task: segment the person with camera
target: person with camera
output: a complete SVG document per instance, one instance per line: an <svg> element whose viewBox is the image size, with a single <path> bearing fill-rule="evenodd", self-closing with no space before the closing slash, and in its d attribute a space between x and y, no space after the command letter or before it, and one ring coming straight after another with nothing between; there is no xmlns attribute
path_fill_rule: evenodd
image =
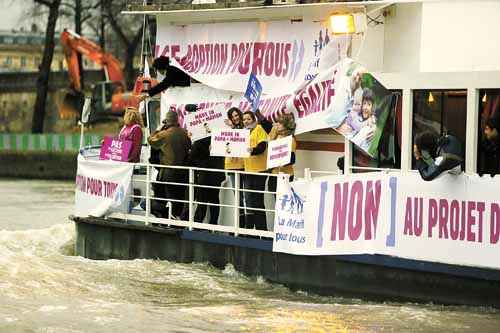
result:
<svg viewBox="0 0 500 333"><path fill-rule="evenodd" d="M163 125L161 129L156 131L148 138L148 142L153 149L159 150L159 161L161 165L170 166L184 166L188 165L188 158L191 147L191 142L186 131L179 126L178 115L175 111L169 111L163 121ZM163 184L155 183L153 187L155 197L160 198L176 200L185 200L185 186L181 185ZM188 173L186 169L168 168L160 168L157 180L163 182L188 183ZM155 200L152 206L152 211L156 216L167 217L169 213L165 201ZM183 202L172 201L172 214L176 217L180 216L183 208Z"/></svg>
<svg viewBox="0 0 500 333"><path fill-rule="evenodd" d="M419 134L415 138L415 142L413 150L417 168L421 176L424 181L432 181L443 173L448 171L451 173L460 173L462 170L461 166L464 160L464 152L461 142L453 135L447 134L440 137L434 132L430 131L426 131Z"/></svg>

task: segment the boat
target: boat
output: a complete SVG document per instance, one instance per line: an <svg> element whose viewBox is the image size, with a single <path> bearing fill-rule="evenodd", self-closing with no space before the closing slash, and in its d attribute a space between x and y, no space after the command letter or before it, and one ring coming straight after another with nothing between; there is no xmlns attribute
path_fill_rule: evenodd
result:
<svg viewBox="0 0 500 333"><path fill-rule="evenodd" d="M70 218L76 223L76 253L90 259L123 259L152 258L182 262L208 262L219 269L230 263L239 271L298 289L322 294L373 299L500 307L500 263L498 259L500 224L499 178L482 175L479 142L486 117L495 112L500 99L500 69L497 61L500 49L491 43L498 28L500 3L493 1L461 2L447 1L394 1L335 2L298 4L287 2L264 7L250 1L233 7L230 3L201 4L182 10L162 5L152 7L132 2L124 14L157 15L157 55L168 55L200 84L172 89L162 95L162 114L173 108L181 112L187 103L194 103L208 110L219 104L250 107L244 98L235 97L235 91L243 95L250 72L255 72L269 93L260 101L263 113L273 119L275 110L291 107L302 122L299 127L296 172L298 182L280 182L278 200L294 193L305 208L276 209L271 193L267 192L268 231L241 229L234 208L241 205L227 183L221 185L222 212L217 226L193 221L192 214L186 221L152 216L149 205L152 165L143 162L135 166L145 169L146 188L139 198L146 200L146 209L118 207L100 215L81 210ZM328 84L343 80L339 73L346 73L353 62L369 70L370 76L391 92L391 112L380 131L377 153L352 144L353 136L337 134L330 128L315 129L314 113L299 108L317 95L317 108L329 103L328 89L323 84L322 73L329 73ZM412 160L414 135L428 129L435 129L439 134L452 133L465 144L464 172L459 175L446 174L431 183L421 180ZM350 59L347 65L326 65L318 54L320 44L327 50L326 35L331 37L330 46L348 47L330 55L330 59ZM287 69L267 66L265 55L272 49L278 60L278 49L291 56ZM342 35L334 35L329 22L341 16L348 23ZM194 209L194 184L190 181L187 204ZM274 223L274 214L294 218L293 223ZM295 88L295 103L286 103L289 86ZM336 167L339 156L345 157L344 171ZM251 54L252 66L245 67L246 54ZM190 176L201 169L185 167ZM202 65L199 45L207 56ZM120 198L127 198L126 185L122 189ZM214 44L199 41L213 37ZM227 33L214 38L218 29ZM228 50L226 61L223 55L226 45ZM330 73L323 66L333 66Z"/></svg>

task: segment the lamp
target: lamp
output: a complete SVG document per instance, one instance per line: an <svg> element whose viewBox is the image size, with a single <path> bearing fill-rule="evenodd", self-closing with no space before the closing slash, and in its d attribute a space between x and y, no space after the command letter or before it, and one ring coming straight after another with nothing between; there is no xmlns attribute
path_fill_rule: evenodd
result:
<svg viewBox="0 0 500 333"><path fill-rule="evenodd" d="M428 101L429 103L433 103L434 102L434 98L431 92L429 92Z"/></svg>
<svg viewBox="0 0 500 333"><path fill-rule="evenodd" d="M485 103L487 102L487 95L485 92L484 95L482 99L482 102Z"/></svg>
<svg viewBox="0 0 500 333"><path fill-rule="evenodd" d="M334 34L351 34L355 32L354 16L351 14L335 14L330 16L330 23L333 35Z"/></svg>

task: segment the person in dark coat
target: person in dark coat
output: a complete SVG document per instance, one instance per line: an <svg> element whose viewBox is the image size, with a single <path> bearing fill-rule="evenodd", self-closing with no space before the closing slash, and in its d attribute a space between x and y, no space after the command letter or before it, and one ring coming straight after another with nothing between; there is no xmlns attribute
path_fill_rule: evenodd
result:
<svg viewBox="0 0 500 333"><path fill-rule="evenodd" d="M159 158L161 165L170 166L186 166L187 164L189 150L191 149L191 142L185 130L179 127L178 116L176 112L168 111L163 122L164 126L160 130L156 131L147 139L152 148L160 150ZM153 187L155 197L164 199L185 200L185 185L161 184L156 183ZM160 168L157 180L163 182L188 183L188 175L185 169L167 168ZM152 212L157 216L164 217L168 217L169 213L165 206L166 201L154 200L152 204ZM182 213L183 203L178 201L172 201L172 213L176 218Z"/></svg>
<svg viewBox="0 0 500 333"><path fill-rule="evenodd" d="M461 165L464 160L464 151L461 143L455 136L448 134L440 137L435 133L428 130L417 135L415 139L414 152L417 168L423 180L430 181L447 171L454 170L461 171Z"/></svg>
<svg viewBox="0 0 500 333"><path fill-rule="evenodd" d="M489 118L486 123L484 129L483 133L484 135L481 143L480 150L480 163L479 174L489 174L491 175L500 174L500 118Z"/></svg>
<svg viewBox="0 0 500 333"><path fill-rule="evenodd" d="M159 73L164 76L163 80L159 83L148 90L145 94L141 95L141 101L148 97L151 97L158 94L172 86L190 86L190 77L180 69L176 67L170 65L170 61L169 57L164 56L160 56L154 60L152 67Z"/></svg>
<svg viewBox="0 0 500 333"><path fill-rule="evenodd" d="M208 137L195 141L192 146L191 153L191 165L200 168L215 169L224 170L224 157L210 156L210 147L211 137ZM195 171L195 172L195 183L199 185L215 186L219 187L225 178L225 172ZM219 204L219 189L211 188L201 188L195 187L195 200L198 202L203 202L215 204ZM197 204L197 206L194 217L195 222L203 222L207 212L207 205L203 204ZM208 205L210 212L209 224L217 224L220 210L219 206Z"/></svg>

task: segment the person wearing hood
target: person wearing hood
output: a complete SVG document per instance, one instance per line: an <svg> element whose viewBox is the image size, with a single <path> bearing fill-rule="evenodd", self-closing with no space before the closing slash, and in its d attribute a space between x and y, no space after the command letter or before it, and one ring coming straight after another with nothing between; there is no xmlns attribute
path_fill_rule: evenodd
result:
<svg viewBox="0 0 500 333"><path fill-rule="evenodd" d="M250 149L249 147L250 156L244 159L244 167L245 171L255 173L266 172L267 166L267 134L262 127L257 121L255 114L250 111L243 112L243 124L245 128L250 130ZM266 212L262 210L255 210L252 208L265 209L264 200L264 193L250 192L244 193L246 211L245 222L245 228L250 229L267 230L266 216ZM266 182L267 176L252 174L245 174L243 178L243 186L245 190L249 190L264 191Z"/></svg>
<svg viewBox="0 0 500 333"><path fill-rule="evenodd" d="M461 142L455 136L448 134L440 137L434 132L426 131L419 134L415 137L414 154L417 168L423 180L428 181L433 180L443 173L449 171L454 173L461 172L461 166L464 159L464 154Z"/></svg>
<svg viewBox="0 0 500 333"><path fill-rule="evenodd" d="M274 125L269 135L269 139L270 141L286 137L292 135L292 146L291 159L289 164L271 169L270 172L274 174L284 173L289 175L289 181L293 181L294 175L294 171L293 166L295 163L296 156L295 153L297 144L295 138L294 133L296 126L293 114L281 114ZM269 191L276 192L277 184L277 177L269 177L268 184Z"/></svg>
<svg viewBox="0 0 500 333"><path fill-rule="evenodd" d="M152 148L160 150L160 164L168 166L186 166L188 159L188 155L191 148L191 142L186 131L179 126L178 113L169 110L163 123L164 125L161 129L156 131L147 139ZM155 197L160 198L178 200L184 200L185 196L185 186L180 185L162 184L155 184L154 189ZM186 170L173 168L161 168L157 180L164 182L187 183L188 179L188 174ZM166 202L154 200L152 208L153 213L157 213L163 217L168 217L168 211L165 206ZM172 201L172 215L179 217L183 208L183 202Z"/></svg>
<svg viewBox="0 0 500 333"><path fill-rule="evenodd" d="M165 56L161 56L153 60L152 67L160 74L164 77L162 81L148 90L140 96L140 99L143 100L148 97L151 97L160 93L172 86L190 86L190 77L180 69L176 67L170 65L170 58Z"/></svg>
<svg viewBox="0 0 500 333"><path fill-rule="evenodd" d="M489 118L486 122L483 133L483 137L480 148L480 167L479 174L489 174L491 175L500 174L500 118L496 117L492 117L494 118Z"/></svg>

